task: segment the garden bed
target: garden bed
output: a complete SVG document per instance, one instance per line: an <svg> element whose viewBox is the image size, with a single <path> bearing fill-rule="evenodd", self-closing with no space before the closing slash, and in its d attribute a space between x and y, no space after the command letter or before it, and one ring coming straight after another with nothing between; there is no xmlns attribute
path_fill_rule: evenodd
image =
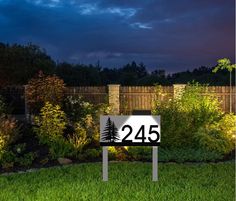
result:
<svg viewBox="0 0 236 201"><path fill-rule="evenodd" d="M199 164L208 162L213 163L217 163L230 161L234 160L235 156L235 149L226 155L215 155L215 153L203 151L185 149L167 150L159 147L159 152L158 158L159 162L164 164L173 163L181 164L188 163ZM47 146L39 144L37 138L32 136L33 135L28 135L28 137L23 135L22 142L20 140L19 143L23 142L27 144L26 149L27 153L36 153L37 157L32 161L32 164L24 166L24 165L15 164L14 166L7 168L0 167L0 173L20 172L24 171L30 171L33 169L38 169L51 167L58 166L62 166L57 159L51 159ZM109 161L115 161L119 162L124 161L129 161L152 162L152 147L109 147ZM77 158L73 157L67 158L74 164L82 164L87 163L102 162L102 151L101 147L98 149L88 149Z"/></svg>
<svg viewBox="0 0 236 201"><path fill-rule="evenodd" d="M41 72L38 76L30 80L26 92L28 106L33 118L29 122L16 121L9 112L9 105L5 103L4 99L0 97L0 172L5 172L20 171L29 169L56 166L60 164L92 162L96 162L101 161L102 149L99 143L100 137L100 115L106 115L113 114L112 107L108 103L94 104L86 101L81 96L66 96L64 82L56 76L46 76ZM161 162L175 162L179 163L190 162L216 162L229 160L234 158L236 130L235 122L236 118L235 114L227 114L221 111L219 101L209 93L202 96L202 92L205 91L205 86L201 86L196 83L188 85L180 98L172 99L165 101L156 100L155 106L152 111L152 115L161 115L161 143L158 152L158 160ZM152 161L152 147L109 147L109 160L124 161ZM156 90L157 96L164 96L162 86L156 86Z"/></svg>

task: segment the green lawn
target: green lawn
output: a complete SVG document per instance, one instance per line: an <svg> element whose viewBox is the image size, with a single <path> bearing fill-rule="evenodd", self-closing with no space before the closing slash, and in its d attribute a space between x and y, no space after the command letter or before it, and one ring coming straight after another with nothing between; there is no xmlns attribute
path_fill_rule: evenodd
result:
<svg viewBox="0 0 236 201"><path fill-rule="evenodd" d="M137 201L142 200L157 200L161 201L166 200L171 201L175 200L184 201L190 200L211 201L225 200L226 201L234 201L235 185L234 181L235 175L235 169L234 162L230 162L214 164L159 164L159 182L151 182L151 163L142 163L122 162L120 163L109 163L109 181L104 183L101 179L101 163L82 164L56 168L43 169L39 171L25 174L15 174L7 176L0 176L0 201L8 200L13 201L17 200L22 201L28 200L32 201L37 200L43 201L72 200L94 200L98 201L107 200L115 200L119 201L126 200L133 200Z"/></svg>

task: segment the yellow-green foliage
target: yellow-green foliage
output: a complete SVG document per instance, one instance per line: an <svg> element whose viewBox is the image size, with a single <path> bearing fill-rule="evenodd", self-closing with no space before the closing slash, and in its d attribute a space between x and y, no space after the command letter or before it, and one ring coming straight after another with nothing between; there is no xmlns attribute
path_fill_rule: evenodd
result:
<svg viewBox="0 0 236 201"><path fill-rule="evenodd" d="M226 58L221 58L223 59L219 59L218 62L217 60L218 64L213 70L214 73L218 72L217 71L226 69L230 72L232 72L234 68L235 70L236 68L236 64L231 64L231 61L230 60Z"/></svg>
<svg viewBox="0 0 236 201"><path fill-rule="evenodd" d="M162 135L162 146L169 149L178 148L202 148L221 153L229 153L234 147L234 141L232 140L232 136L235 129L235 116L232 114L224 114L220 108L220 104L216 97L207 92L207 87L195 83L187 85L187 86L182 96L178 99L162 102L158 101L154 110L153 109L153 114L161 115Z"/></svg>
<svg viewBox="0 0 236 201"><path fill-rule="evenodd" d="M35 118L35 122L38 127L35 128L35 131L37 134L41 143L44 144L48 145L50 154L53 159L60 157L70 156L73 155L73 147L65 137L64 139L64 131L66 127L67 119L65 113L60 109L62 108L58 105L53 105L48 102L47 101L45 105L41 110L40 116L36 117Z"/></svg>
<svg viewBox="0 0 236 201"><path fill-rule="evenodd" d="M12 118L9 118L2 116L0 118L0 159L2 153L7 150L8 146L15 141L19 134L19 127L17 126L17 122L16 120Z"/></svg>
<svg viewBox="0 0 236 201"><path fill-rule="evenodd" d="M64 110L68 117L68 118L70 125L73 125L75 132L70 140L78 150L82 150L84 146L82 145L85 144L90 144L88 145L94 148L99 146L99 125L100 115L104 114L108 114L111 108L110 108L108 104L99 104L95 105L84 100L83 99L82 97L78 96L68 96L65 101L64 104ZM86 140L82 140L83 139L82 135L86 136ZM81 140L86 142L87 143L80 143Z"/></svg>
<svg viewBox="0 0 236 201"><path fill-rule="evenodd" d="M228 138L233 139L233 142L236 135L236 115L234 115L231 113L232 114L227 114L223 116L223 117L219 122L219 129L223 131L223 132L226 136Z"/></svg>
<svg viewBox="0 0 236 201"><path fill-rule="evenodd" d="M35 122L38 127L38 128L35 129L39 137L42 142L46 141L53 141L54 139L63 138L63 134L66 127L67 120L66 117L65 113L62 111L60 106L59 105L55 105L55 106L48 102L47 101L45 105L40 111L40 116L35 117Z"/></svg>
<svg viewBox="0 0 236 201"><path fill-rule="evenodd" d="M63 157L67 156L75 156L77 153L82 151L85 145L92 141L96 135L93 135L97 130L94 124L93 119L89 114L79 122L73 124L74 129L74 133L65 133L66 125L67 127L68 121L66 115L61 109L60 105L53 105L47 102L43 108L42 108L39 116L35 118L35 122L38 127L35 130L39 138L41 143L46 144L49 146L50 153L53 158Z"/></svg>
<svg viewBox="0 0 236 201"><path fill-rule="evenodd" d="M86 145L91 144L93 144L93 146L98 146L99 138L99 131L98 124L95 123L93 117L90 115L86 115L86 117L81 119L81 121L74 124L75 132L69 140L73 145L79 152L83 151Z"/></svg>
<svg viewBox="0 0 236 201"><path fill-rule="evenodd" d="M95 142L99 141L99 122L95 122L94 118L90 115L86 115L86 117L82 119L81 123L85 129L87 134L87 137L91 139L91 140Z"/></svg>
<svg viewBox="0 0 236 201"><path fill-rule="evenodd" d="M69 138L70 143L73 145L76 150L80 152L84 147L84 146L88 144L89 141L92 141L88 138L86 129L81 126L80 123L76 123L75 126L75 132L72 136L72 137Z"/></svg>
<svg viewBox="0 0 236 201"><path fill-rule="evenodd" d="M236 116L232 114L225 114L218 122L214 122L211 124L207 124L204 126L200 127L196 133L195 134L195 139L197 140L201 147L206 149L216 151L225 154L229 153L230 151L234 149L235 145L235 138L236 126L235 124L236 120Z"/></svg>

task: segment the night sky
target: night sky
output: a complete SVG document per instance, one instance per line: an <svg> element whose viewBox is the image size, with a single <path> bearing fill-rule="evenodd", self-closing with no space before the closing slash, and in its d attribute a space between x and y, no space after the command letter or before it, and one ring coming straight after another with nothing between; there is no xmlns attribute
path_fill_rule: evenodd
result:
<svg viewBox="0 0 236 201"><path fill-rule="evenodd" d="M227 57L234 61L235 28L234 13L235 11L234 0L115 0L97 0L92 1L74 0L0 0L0 41L6 43L13 43L26 44L31 42L44 48L51 57L58 61L66 61L72 63L94 64L99 60L101 65L105 67L120 67L125 64L134 60L138 63L142 62L151 70L158 67L164 69L168 72L173 72L190 69L204 65L209 67L216 64L216 60L223 57Z"/></svg>

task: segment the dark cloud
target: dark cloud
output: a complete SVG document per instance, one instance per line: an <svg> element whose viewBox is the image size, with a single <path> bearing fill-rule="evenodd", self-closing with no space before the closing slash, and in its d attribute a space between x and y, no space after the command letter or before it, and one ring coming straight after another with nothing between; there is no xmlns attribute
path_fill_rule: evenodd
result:
<svg viewBox="0 0 236 201"><path fill-rule="evenodd" d="M234 37L235 33L234 28L234 0L223 1L219 0L201 0L197 1L183 0L174 1L166 0L157 0L143 1L131 0L127 1L123 0L111 0L107 1L103 0L92 1L74 0L0 0L0 41L12 43L23 43L32 42L44 47L53 58L60 61L64 61L86 63L95 63L98 59L102 65L114 67L119 67L128 62L135 60L138 62L143 62L151 68L158 67L164 68L170 72L206 65L210 66L214 65L217 59L223 57L228 57L234 60L234 47L235 41Z"/></svg>

